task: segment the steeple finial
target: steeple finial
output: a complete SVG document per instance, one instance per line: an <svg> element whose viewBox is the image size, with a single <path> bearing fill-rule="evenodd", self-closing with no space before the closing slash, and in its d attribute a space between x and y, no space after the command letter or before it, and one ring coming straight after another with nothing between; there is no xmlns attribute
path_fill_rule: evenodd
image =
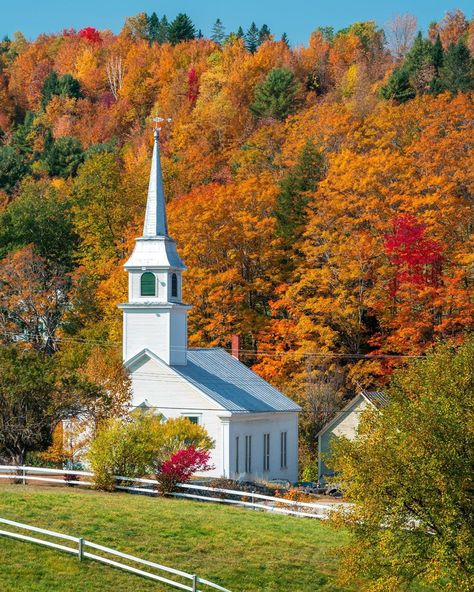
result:
<svg viewBox="0 0 474 592"><path fill-rule="evenodd" d="M159 122L166 121L158 116L152 119L155 123L154 134L154 144L150 174L147 203L144 226L143 236L149 238L159 236L168 237L168 230L166 214L165 198L164 193L160 158L159 135L160 128L158 126ZM166 120L171 123L171 118Z"/></svg>

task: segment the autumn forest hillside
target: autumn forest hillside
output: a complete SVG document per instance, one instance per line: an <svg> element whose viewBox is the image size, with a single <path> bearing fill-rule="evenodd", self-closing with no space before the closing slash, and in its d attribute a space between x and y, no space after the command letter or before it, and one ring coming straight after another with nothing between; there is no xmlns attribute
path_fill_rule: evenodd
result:
<svg viewBox="0 0 474 592"><path fill-rule="evenodd" d="M153 116L173 119L160 132L170 231L188 268L184 283L184 299L191 304L189 344L229 346L232 333L242 335L242 359L264 377L298 399L303 407L303 437L310 446L321 425L359 385L380 388L395 366L424 353L440 340L461 341L474 324L473 161L474 22L455 10L431 26L427 34L418 34L414 16L401 15L384 31L373 22L356 23L341 31L317 28L304 46L292 47L286 37L275 39L264 24L230 33L217 21L211 38L203 38L184 14L169 22L162 16L140 14L128 18L119 34L87 28L40 36L30 43L20 32L0 43L0 329L2 341L22 343L62 358L62 363L94 372L110 372L110 359L120 361L121 314L116 305L126 300L126 277L122 266L141 231L151 155Z"/></svg>

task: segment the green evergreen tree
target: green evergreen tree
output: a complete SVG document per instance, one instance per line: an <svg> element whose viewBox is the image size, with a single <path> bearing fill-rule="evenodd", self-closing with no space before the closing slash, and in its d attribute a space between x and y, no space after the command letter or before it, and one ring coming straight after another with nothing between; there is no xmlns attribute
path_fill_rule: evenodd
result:
<svg viewBox="0 0 474 592"><path fill-rule="evenodd" d="M380 91L381 96L387 100L392 99L400 103L408 101L416 96L415 90L410 82L410 74L407 67L402 66L395 69L387 83Z"/></svg>
<svg viewBox="0 0 474 592"><path fill-rule="evenodd" d="M79 81L72 76L71 74L67 73L62 76L58 81L58 95L65 96L73 98L80 98L81 94Z"/></svg>
<svg viewBox="0 0 474 592"><path fill-rule="evenodd" d="M43 84L41 94L41 106L44 110L47 105L53 96L59 94L59 80L56 72L53 69L46 77Z"/></svg>
<svg viewBox="0 0 474 592"><path fill-rule="evenodd" d="M254 53L258 49L259 45L259 30L254 22L252 22L245 36L245 46L249 52Z"/></svg>
<svg viewBox="0 0 474 592"><path fill-rule="evenodd" d="M168 36L169 24L166 15L164 15L161 20L159 24L157 35L157 42L160 44L166 43L168 40Z"/></svg>
<svg viewBox="0 0 474 592"><path fill-rule="evenodd" d="M434 94L438 94L444 91L443 83L440 77L440 72L444 62L444 51L439 34L438 34L434 44L432 48L432 58L435 74L430 87L430 92Z"/></svg>
<svg viewBox="0 0 474 592"><path fill-rule="evenodd" d="M204 37L204 36L201 29L199 29L196 36L197 39L203 39Z"/></svg>
<svg viewBox="0 0 474 592"><path fill-rule="evenodd" d="M263 24L259 32L259 45L266 41L270 39L271 35L271 32L269 28L266 24Z"/></svg>
<svg viewBox="0 0 474 592"><path fill-rule="evenodd" d="M270 117L281 120L285 119L287 115L293 111L296 105L296 98L299 88L292 72L287 68L274 68L268 74L265 80L256 87L255 94L255 99L253 103L250 107L253 113L259 117Z"/></svg>
<svg viewBox="0 0 474 592"><path fill-rule="evenodd" d="M412 47L406 56L405 64L411 76L413 76L423 68L428 65L432 65L434 57L433 54L433 45L428 39L424 39L421 32L419 32L415 39Z"/></svg>
<svg viewBox="0 0 474 592"><path fill-rule="evenodd" d="M440 82L442 88L455 94L459 92L468 92L474 90L474 62L464 41L462 39L456 44L451 44L445 54L443 66L440 70Z"/></svg>
<svg viewBox="0 0 474 592"><path fill-rule="evenodd" d="M239 26L239 27L236 34L238 38L244 38L245 36L244 30L243 30L242 26Z"/></svg>
<svg viewBox="0 0 474 592"><path fill-rule="evenodd" d="M410 51L408 52L402 65L395 69L387 83L380 91L381 96L387 99L392 99L398 102L404 102L416 96L417 92L425 92L432 89L436 79L436 70L435 61L440 59L438 47L435 51L433 44L428 40L423 38L421 32L419 32Z"/></svg>
<svg viewBox="0 0 474 592"><path fill-rule="evenodd" d="M29 171L29 167L27 162L21 155L18 150L11 146L0 146L0 189L9 194L12 193L19 182Z"/></svg>
<svg viewBox="0 0 474 592"><path fill-rule="evenodd" d="M276 201L275 215L277 222L277 234L283 238L286 245L289 249L293 249L295 243L301 236L307 221L307 206L309 202L308 192L315 191L319 182L323 179L326 168L326 161L324 155L315 145L312 140L308 140L300 155L297 163L280 183L280 191Z"/></svg>
<svg viewBox="0 0 474 592"><path fill-rule="evenodd" d="M222 45L224 41L225 37L225 29L222 22L218 17L212 28L211 37L212 40L216 43L220 45Z"/></svg>
<svg viewBox="0 0 474 592"><path fill-rule="evenodd" d="M33 144L30 136L34 126L35 114L30 111L26 113L23 123L17 128L12 137L11 144L19 153L23 158L30 159L33 154Z"/></svg>
<svg viewBox="0 0 474 592"><path fill-rule="evenodd" d="M45 162L48 168L50 176L57 176L65 178L75 175L77 169L84 159L84 154L81 146L78 140L72 137L62 137L57 139L45 153Z"/></svg>
<svg viewBox="0 0 474 592"><path fill-rule="evenodd" d="M173 46L180 42L194 39L196 36L195 28L189 16L183 13L179 13L169 26L168 31L168 40Z"/></svg>
<svg viewBox="0 0 474 592"><path fill-rule="evenodd" d="M439 33L433 45L432 53L432 57L433 65L438 73L443 65L444 59L444 51L440 37Z"/></svg>
<svg viewBox="0 0 474 592"><path fill-rule="evenodd" d="M160 26L160 21L155 11L147 18L147 34L150 44L158 43L159 32Z"/></svg>
<svg viewBox="0 0 474 592"><path fill-rule="evenodd" d="M53 96L64 96L74 98L80 98L80 82L70 74L66 74L59 78L54 70L45 78L42 89L41 105L44 110Z"/></svg>
<svg viewBox="0 0 474 592"><path fill-rule="evenodd" d="M281 41L289 48L290 46L288 35L284 32L281 37Z"/></svg>

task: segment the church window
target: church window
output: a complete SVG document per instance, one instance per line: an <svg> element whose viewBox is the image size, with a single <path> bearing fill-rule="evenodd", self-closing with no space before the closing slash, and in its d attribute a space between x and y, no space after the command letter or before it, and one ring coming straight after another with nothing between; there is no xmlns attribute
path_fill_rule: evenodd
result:
<svg viewBox="0 0 474 592"><path fill-rule="evenodd" d="M281 468L283 469L287 468L287 432L281 432L280 445L280 460Z"/></svg>
<svg viewBox="0 0 474 592"><path fill-rule="evenodd" d="M252 446L252 436L248 435L249 436L245 436L245 472L247 473L251 473L251 468L252 454L251 450Z"/></svg>
<svg viewBox="0 0 474 592"><path fill-rule="evenodd" d="M187 419L192 423L197 425L198 423L199 425L199 417L197 416L186 416Z"/></svg>
<svg viewBox="0 0 474 592"><path fill-rule="evenodd" d="M270 434L268 434L270 433L264 434L264 440L263 445L264 443L263 452L263 470L265 471L269 471L270 467Z"/></svg>
<svg viewBox="0 0 474 592"><path fill-rule="evenodd" d="M236 448L235 449L235 471L238 475L239 471L239 436L236 436L235 441Z"/></svg>
<svg viewBox="0 0 474 592"><path fill-rule="evenodd" d="M171 297L173 298L177 298L178 296L178 281L177 274L173 273L171 277Z"/></svg>
<svg viewBox="0 0 474 592"><path fill-rule="evenodd" d="M150 272L146 272L141 275L141 279L140 292L141 296L156 296L156 284L155 275Z"/></svg>

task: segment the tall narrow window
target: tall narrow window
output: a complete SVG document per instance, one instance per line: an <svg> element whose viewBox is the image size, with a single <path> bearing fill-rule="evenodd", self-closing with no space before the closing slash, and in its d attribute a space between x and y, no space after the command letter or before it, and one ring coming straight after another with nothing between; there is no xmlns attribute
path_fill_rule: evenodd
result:
<svg viewBox="0 0 474 592"><path fill-rule="evenodd" d="M238 435L235 439L235 472L237 475L240 471L239 470L239 438Z"/></svg>
<svg viewBox="0 0 474 592"><path fill-rule="evenodd" d="M251 450L252 440L252 436L245 436L245 472L247 473L251 473L251 462L252 458Z"/></svg>
<svg viewBox="0 0 474 592"><path fill-rule="evenodd" d="M287 468L287 432L281 432L281 468Z"/></svg>
<svg viewBox="0 0 474 592"><path fill-rule="evenodd" d="M178 296L178 281L177 274L173 273L171 277L171 297L173 298L177 298Z"/></svg>
<svg viewBox="0 0 474 592"><path fill-rule="evenodd" d="M270 467L270 434L264 434L263 459L263 470L265 471L269 471Z"/></svg>
<svg viewBox="0 0 474 592"><path fill-rule="evenodd" d="M156 296L156 282L155 275L150 272L146 272L141 275L140 292L141 296Z"/></svg>

